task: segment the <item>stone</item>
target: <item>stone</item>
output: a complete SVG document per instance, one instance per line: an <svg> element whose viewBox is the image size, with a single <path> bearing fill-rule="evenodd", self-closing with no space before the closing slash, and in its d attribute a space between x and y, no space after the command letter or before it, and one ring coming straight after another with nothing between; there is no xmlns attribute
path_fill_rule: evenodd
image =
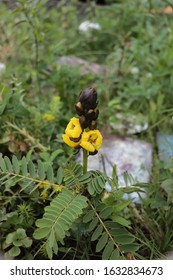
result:
<svg viewBox="0 0 173 280"><path fill-rule="evenodd" d="M88 20L87 20L83 22L79 25L79 28L78 28L80 32L84 32L84 33L88 31L93 29L94 30L101 30L101 26L97 23L92 22Z"/></svg>
<svg viewBox="0 0 173 280"><path fill-rule="evenodd" d="M73 56L63 56L58 59L58 63L63 66L66 65L67 65L72 68L79 67L81 71L81 74L84 75L91 73L94 75L102 74L102 75L106 74L106 68L98 64L87 61L79 57Z"/></svg>
<svg viewBox="0 0 173 280"><path fill-rule="evenodd" d="M6 67L6 65L4 63L0 62L0 75L5 71Z"/></svg>
<svg viewBox="0 0 173 280"><path fill-rule="evenodd" d="M168 134L158 133L157 136L157 140L159 155L160 159L166 163L168 162L171 157L173 157L173 136L172 134Z"/></svg>
<svg viewBox="0 0 173 280"><path fill-rule="evenodd" d="M147 120L144 115L140 114L140 113L135 115L133 114L128 113L124 114L118 113L117 114L110 116L109 122L111 127L115 131L119 133L121 135L130 135L140 133L147 130L148 128L148 124Z"/></svg>
<svg viewBox="0 0 173 280"><path fill-rule="evenodd" d="M131 186L138 183L149 183L150 179L152 162L152 148L151 144L144 141L134 139L130 138L121 138L114 136L108 136L103 140L103 144L97 155L93 156L89 156L88 161L88 170L99 170L103 172L106 171L106 173L110 178L112 175L112 170L114 165L116 165L117 174L118 178L118 184L120 187ZM129 198L138 203L140 202L139 195L136 193L132 193L125 196L125 198ZM146 193L139 193L143 198L146 197ZM107 191L110 191L110 187L106 186ZM80 154L79 160L82 161L82 157Z"/></svg>

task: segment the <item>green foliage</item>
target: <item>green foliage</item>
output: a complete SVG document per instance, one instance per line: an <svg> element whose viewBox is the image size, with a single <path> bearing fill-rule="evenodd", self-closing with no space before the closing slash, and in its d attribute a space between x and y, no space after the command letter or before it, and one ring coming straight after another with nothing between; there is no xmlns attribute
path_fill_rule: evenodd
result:
<svg viewBox="0 0 173 280"><path fill-rule="evenodd" d="M62 167L58 168L56 177L51 165L47 166L40 159L37 164L23 156L19 161L15 155L11 160L6 156L0 159L0 164L1 184L4 188L4 193L11 193L15 194L15 189L17 185L17 192L24 194L30 197L32 204L28 205L24 202L19 205L17 210L9 216L3 213L2 224L2 228L10 227L12 229L14 224L18 225L15 232L9 233L4 241L3 248L7 251L7 247L13 245L8 251L8 254L13 257L21 256L22 252L39 240L41 240L39 247L34 254L35 258L45 249L48 256L51 260L56 255L62 252L58 250L59 244L63 246L66 239L72 233L73 226L78 224L79 217L83 214L83 223L87 225L87 231L91 237L91 242L96 242L95 249L98 254L103 254L102 258L108 258L108 248L112 248L109 257L111 259L124 257L120 246L126 244L126 250L128 251L128 244L133 245L135 238L124 228L129 226L129 222L124 218L117 214L128 206L129 202L121 205L121 207L114 207L110 202L112 198L104 198L102 203L96 200L104 191L105 177L99 171L90 171L85 174L83 174L81 165L70 162L63 170ZM42 218L35 216L33 210L33 205L43 203L47 197L48 200L52 197L50 204L42 209L39 215L43 214ZM29 231L31 226L35 222L37 228L33 233L33 240L27 241L25 230L21 226L25 227ZM86 192L86 186L91 184L94 178L94 190L97 190L90 200L86 197L91 195L88 188L88 196ZM6 203L11 204L12 202L9 196L5 195ZM120 194L111 194L116 199ZM124 194L120 189L121 196ZM115 226L116 232L112 231ZM62 184L58 186L57 181ZM38 198L40 194L42 201Z"/></svg>
<svg viewBox="0 0 173 280"><path fill-rule="evenodd" d="M22 159L18 160L16 156L13 155L12 160L12 162L6 155L4 158L0 158L0 176L1 184L8 188L12 185L19 184L21 188L20 192L25 192L30 194L36 191L40 188L54 188L59 187L59 190L61 190L61 186L57 184L54 183L55 177L54 179L54 174L53 169L51 165L47 167L47 165L44 165L42 161L40 160L39 160L37 165L34 164L31 160L27 161L26 157L22 157ZM45 191L44 189L42 193L46 192Z"/></svg>
<svg viewBox="0 0 173 280"><path fill-rule="evenodd" d="M89 174L83 174L83 170L81 165L74 162L70 162L72 163L68 164L64 170L64 181L66 186L71 189L75 188L80 189L84 184L88 183L89 180L90 182L90 178Z"/></svg>
<svg viewBox="0 0 173 280"><path fill-rule="evenodd" d="M1 89L0 87L1 92L1 96L2 100L0 106L0 113L1 117L3 115L7 117L5 118L10 120L14 119L14 114L16 118L19 118L23 116L28 118L29 112L25 105L23 101L23 92L21 88L20 90L20 84L13 84L16 81L12 81L13 86L13 87L10 91L8 88L4 88L1 84Z"/></svg>
<svg viewBox="0 0 173 280"><path fill-rule="evenodd" d="M45 213L42 219L37 220L36 223L37 227L39 227L34 233L34 238L39 239L46 238L46 242L42 245L46 246L46 250L48 255L51 260L54 252L57 255L58 251L57 241L63 244L63 240L70 229L72 224L82 213L83 208L87 207L86 198L80 195L74 195L71 191L64 189L59 196L52 200L51 204L45 208Z"/></svg>
<svg viewBox="0 0 173 280"><path fill-rule="evenodd" d="M113 207L108 207L101 203L98 208L102 209L101 211L97 211L92 204L90 204L93 210L86 214L83 219L83 223L88 223L88 228L91 233L91 241L94 242L96 241L96 247L95 249L97 253L102 252L102 259L124 259L126 253L129 252L133 253L135 256L135 252L139 249L140 245L135 242L135 236L130 233L127 229L115 221L111 220L111 215L113 211ZM92 217L95 215L95 218Z"/></svg>
<svg viewBox="0 0 173 280"><path fill-rule="evenodd" d="M6 255L9 255L11 257L18 257L16 256L20 255L21 251L20 247L28 248L31 247L32 243L32 240L28 237L27 236L25 230L22 228L18 228L16 231L8 234L5 241L5 249L6 249L10 246L11 248L7 251Z"/></svg>
<svg viewBox="0 0 173 280"><path fill-rule="evenodd" d="M87 188L90 195L94 196L94 195L102 193L105 187L106 180L104 175L101 172L97 171L91 171L90 174L90 178L91 178L88 184Z"/></svg>

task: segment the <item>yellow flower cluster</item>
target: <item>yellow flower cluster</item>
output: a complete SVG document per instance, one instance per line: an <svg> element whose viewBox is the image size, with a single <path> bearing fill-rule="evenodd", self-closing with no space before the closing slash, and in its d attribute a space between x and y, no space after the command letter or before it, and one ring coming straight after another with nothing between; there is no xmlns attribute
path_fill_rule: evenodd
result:
<svg viewBox="0 0 173 280"><path fill-rule="evenodd" d="M43 119L49 122L52 122L55 118L56 117L52 114L50 113L46 113L43 115Z"/></svg>
<svg viewBox="0 0 173 280"><path fill-rule="evenodd" d="M62 188L62 186L58 185L51 184L48 180L46 180L42 182L39 187L41 189L43 189L42 195L41 193L43 199L45 200L48 196L48 190L52 189L56 192L61 192Z"/></svg>
<svg viewBox="0 0 173 280"><path fill-rule="evenodd" d="M102 136L98 129L92 130L83 130L81 127L80 122L78 118L73 117L70 121L66 128L65 132L62 136L63 139L66 144L71 147L78 148L82 147L83 148L88 151L92 153L98 152L102 144Z"/></svg>

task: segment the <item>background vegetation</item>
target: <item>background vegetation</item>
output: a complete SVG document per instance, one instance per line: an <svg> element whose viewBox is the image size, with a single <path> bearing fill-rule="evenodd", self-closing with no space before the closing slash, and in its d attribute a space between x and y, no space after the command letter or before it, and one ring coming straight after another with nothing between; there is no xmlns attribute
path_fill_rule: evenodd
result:
<svg viewBox="0 0 173 280"><path fill-rule="evenodd" d="M108 5L98 7L94 1L88 1L84 6L76 0L67 1L58 1L53 8L46 0L25 1L21 0L11 4L7 1L1 1L0 6L0 61L7 67L0 75L0 150L1 154L0 165L1 175L0 198L0 237L1 247L7 257L22 259L44 258L65 259L154 259L162 257L173 248L173 178L173 161L164 164L158 157L157 132L171 133L173 126L173 14L165 14L162 9L168 5L173 6L172 1L148 0L107 1ZM148 197L138 205L123 199L124 192L139 190L144 185L140 184L133 189L119 189L108 195L104 190L106 180L113 186L118 185L114 167L112 180L104 174L92 171L83 176L81 166L73 162L73 150L62 143L61 135L69 120L74 114L74 106L81 90L91 86L97 88L99 99L99 129L126 136L126 131L118 131L111 125L117 121L116 112L120 113L126 118L130 114L135 114L138 120L148 122L148 129L132 137L149 141L153 147L153 164L150 184L146 185ZM65 55L74 55L107 67L106 75L82 74L79 68L72 69L67 66L61 66L57 59ZM101 29L81 33L78 28L85 19L100 24ZM51 217L51 222L45 222L54 206L57 214ZM64 220L56 220L61 211L64 211ZM70 211L75 212L70 221L66 218ZM67 199L72 203L69 209L65 205ZM62 209L57 208L61 201Z"/></svg>

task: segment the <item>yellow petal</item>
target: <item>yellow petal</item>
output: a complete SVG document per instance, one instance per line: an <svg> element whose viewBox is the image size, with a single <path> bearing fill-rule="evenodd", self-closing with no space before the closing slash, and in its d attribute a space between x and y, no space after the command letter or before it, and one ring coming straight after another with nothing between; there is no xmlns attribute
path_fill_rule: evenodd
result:
<svg viewBox="0 0 173 280"><path fill-rule="evenodd" d="M65 133L71 138L79 138L82 132L82 129L78 118L73 117L68 124L66 128Z"/></svg>
<svg viewBox="0 0 173 280"><path fill-rule="evenodd" d="M68 146L76 148L74 147L77 147L80 143L80 141L76 142L75 142L71 140L70 139L68 135L67 134L63 134L62 137L64 141Z"/></svg>
<svg viewBox="0 0 173 280"><path fill-rule="evenodd" d="M95 142L95 147L97 151L101 148L102 144L102 139L103 139L101 134L97 129L97 138Z"/></svg>
<svg viewBox="0 0 173 280"><path fill-rule="evenodd" d="M90 152L94 152L95 150L94 146L90 143L86 141L81 141L81 142L80 146L86 150Z"/></svg>
<svg viewBox="0 0 173 280"><path fill-rule="evenodd" d="M98 151L100 148L102 144L102 136L100 132L98 131L100 130L92 130L88 131L84 131L82 135L80 146L87 150L87 151L91 152Z"/></svg>

